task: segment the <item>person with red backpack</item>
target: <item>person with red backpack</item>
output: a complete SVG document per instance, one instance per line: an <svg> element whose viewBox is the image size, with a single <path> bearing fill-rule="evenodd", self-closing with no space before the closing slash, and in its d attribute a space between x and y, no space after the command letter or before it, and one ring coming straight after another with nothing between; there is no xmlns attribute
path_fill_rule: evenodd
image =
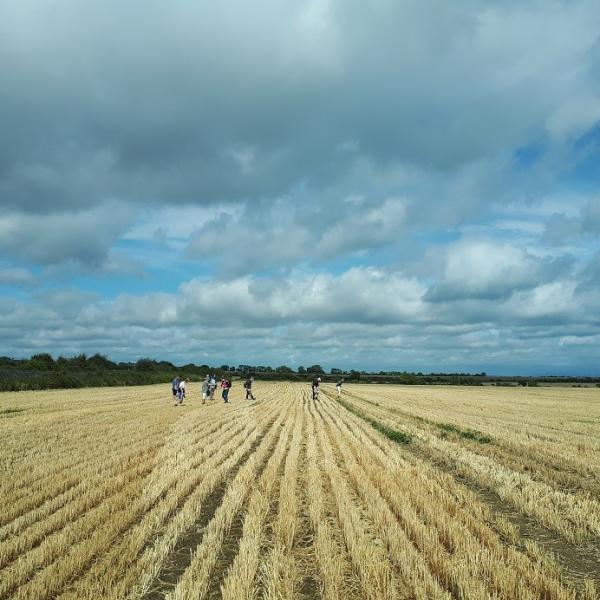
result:
<svg viewBox="0 0 600 600"><path fill-rule="evenodd" d="M222 389L222 397L224 401L224 403L229 403L228 396L230 390L232 386L232 383L230 379L224 378L222 381L221 385Z"/></svg>

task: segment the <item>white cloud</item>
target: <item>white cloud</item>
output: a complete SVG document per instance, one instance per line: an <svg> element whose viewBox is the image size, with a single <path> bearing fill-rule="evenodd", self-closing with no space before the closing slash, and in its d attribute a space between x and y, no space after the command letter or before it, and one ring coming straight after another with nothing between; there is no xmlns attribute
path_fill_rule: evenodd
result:
<svg viewBox="0 0 600 600"><path fill-rule="evenodd" d="M207 322L218 319L236 322L267 324L287 323L295 321L369 322L399 322L419 318L423 309L422 297L426 289L415 280L403 277L402 274L374 268L353 268L338 276L327 274L291 277L283 280L270 281L245 277L226 282L211 282L197 280L182 285L179 303L181 316L186 319L193 319Z"/></svg>
<svg viewBox="0 0 600 600"><path fill-rule="evenodd" d="M444 259L443 273L439 283L433 287L428 296L433 301L467 298L481 298L488 299L505 297L522 288L534 287L540 280L543 270L541 262L521 249L510 244L487 240L465 239L448 247Z"/></svg>
<svg viewBox="0 0 600 600"><path fill-rule="evenodd" d="M505 309L510 319L527 319L572 318L581 308L580 303L575 294L576 283L572 281L556 281L551 283L540 285L531 290L517 292L506 304Z"/></svg>

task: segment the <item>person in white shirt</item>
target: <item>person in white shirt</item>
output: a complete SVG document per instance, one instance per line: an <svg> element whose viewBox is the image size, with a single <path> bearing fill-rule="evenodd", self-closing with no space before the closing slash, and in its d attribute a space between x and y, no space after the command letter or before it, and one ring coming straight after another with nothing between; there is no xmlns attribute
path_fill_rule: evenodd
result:
<svg viewBox="0 0 600 600"><path fill-rule="evenodd" d="M210 378L209 383L209 397L212 401L214 398L214 396L217 385L215 376L213 374Z"/></svg>
<svg viewBox="0 0 600 600"><path fill-rule="evenodd" d="M318 377L312 381L312 396L313 400L318 400L319 398L320 385L321 381L321 377Z"/></svg>
<svg viewBox="0 0 600 600"><path fill-rule="evenodd" d="M175 402L175 406L182 405L185 398L186 386L186 385L189 380L183 380L183 378L179 384L179 387L177 397L177 401Z"/></svg>

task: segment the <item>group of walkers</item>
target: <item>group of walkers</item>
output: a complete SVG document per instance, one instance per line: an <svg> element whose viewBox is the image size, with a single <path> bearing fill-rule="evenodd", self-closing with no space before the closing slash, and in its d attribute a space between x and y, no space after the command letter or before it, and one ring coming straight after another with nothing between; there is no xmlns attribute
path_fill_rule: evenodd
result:
<svg viewBox="0 0 600 600"><path fill-rule="evenodd" d="M320 384L322 380L321 377L316 377L312 382L312 396L313 400L318 400L319 398ZM342 378L337 381L336 386L336 390L339 398L341 396L343 383L344 383L344 379Z"/></svg>
<svg viewBox="0 0 600 600"><path fill-rule="evenodd" d="M217 385L217 377L214 375L206 375L201 385L202 404L205 404L207 399L214 400L215 393L219 384L221 390L221 396L225 404L229 402L229 392L232 386L232 382L229 378L223 377ZM186 387L190 379L184 379L177 376L172 381L172 392L176 406L182 405L186 395ZM244 383L244 388L246 392L246 400L254 400L256 399L252 393L253 377L248 377Z"/></svg>
<svg viewBox="0 0 600 600"><path fill-rule="evenodd" d="M202 404L205 404L207 399L214 400L215 393L218 386L216 375L206 375L201 385ZM186 389L189 379L184 379L176 376L172 381L172 391L176 406L182 405L186 395ZM221 395L224 403L229 403L229 392L232 386L232 381L226 377L222 377L220 381ZM248 377L243 386L246 393L245 400L255 400L252 390L252 386L254 381L254 377ZM317 377L312 382L312 399L318 401L321 381L321 377ZM336 382L336 390L339 398L341 395L344 379L342 378Z"/></svg>

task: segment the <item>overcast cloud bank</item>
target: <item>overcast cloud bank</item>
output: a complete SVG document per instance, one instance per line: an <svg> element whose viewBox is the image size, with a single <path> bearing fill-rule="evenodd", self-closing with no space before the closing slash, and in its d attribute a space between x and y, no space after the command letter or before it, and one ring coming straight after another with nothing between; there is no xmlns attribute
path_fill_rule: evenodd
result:
<svg viewBox="0 0 600 600"><path fill-rule="evenodd" d="M138 2L85 5L72 0L0 3L0 113L3 134L0 139L0 338L3 354L100 352L126 360L148 355L179 361L310 364L355 368L599 374L600 326L597 309L600 292L600 7L596 1L466 2L336 2L227 4Z"/></svg>

